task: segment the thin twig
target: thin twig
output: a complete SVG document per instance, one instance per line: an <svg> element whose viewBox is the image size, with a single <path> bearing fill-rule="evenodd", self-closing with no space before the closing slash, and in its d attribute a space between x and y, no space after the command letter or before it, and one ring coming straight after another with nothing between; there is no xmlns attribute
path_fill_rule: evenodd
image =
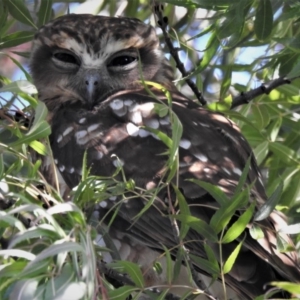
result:
<svg viewBox="0 0 300 300"><path fill-rule="evenodd" d="M198 89L194 82L187 76L191 75L185 69L183 64L180 60L178 53L179 49L181 48L175 48L169 35L167 31L168 22L168 18L165 16L163 16L163 5L161 4L155 3L154 6L154 11L158 19L157 23L160 27L161 28L163 33L164 39L171 55L175 61L177 69L180 71L186 82L189 86L199 101L202 105L206 105L206 100L204 99L202 94Z"/></svg>
<svg viewBox="0 0 300 300"><path fill-rule="evenodd" d="M284 77L280 77L278 78L273 80L267 83L265 83L258 87L247 92L243 92L238 96L234 97L232 102L231 109L235 108L241 105L249 103L250 101L259 96L264 94L268 94L273 90L278 87L282 85L289 84L291 83L293 79L297 79L296 78L290 79Z"/></svg>

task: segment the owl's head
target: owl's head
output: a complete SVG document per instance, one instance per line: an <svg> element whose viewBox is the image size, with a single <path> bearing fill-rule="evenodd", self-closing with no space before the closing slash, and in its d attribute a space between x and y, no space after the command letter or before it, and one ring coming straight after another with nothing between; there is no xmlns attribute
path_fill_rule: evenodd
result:
<svg viewBox="0 0 300 300"><path fill-rule="evenodd" d="M82 105L91 108L112 94L118 91L136 89L140 87L140 80L147 80L157 82L170 89L174 89L173 82L173 72L159 46L159 41L154 29L137 19L96 16L84 14L80 15L72 14L60 17L42 27L37 33L34 40L30 64L33 80L39 92L40 99L46 102L50 110L59 105L67 105L80 101Z"/></svg>

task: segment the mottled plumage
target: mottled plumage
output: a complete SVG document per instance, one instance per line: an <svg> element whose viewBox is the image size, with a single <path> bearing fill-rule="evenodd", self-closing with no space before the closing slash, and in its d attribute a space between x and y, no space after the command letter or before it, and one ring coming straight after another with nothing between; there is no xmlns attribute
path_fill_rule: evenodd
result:
<svg viewBox="0 0 300 300"><path fill-rule="evenodd" d="M159 116L155 105L164 103L168 108L168 101L164 93L158 88L144 89L143 80L156 82L170 92L172 97L172 109L182 124L183 132L179 145L178 175L173 180L185 196L192 215L208 223L220 205L202 187L186 179L199 179L219 186L229 198L233 195L247 160L251 156L250 170L247 179L247 184L252 184L251 201L257 201L257 207L263 204L266 198L260 174L250 147L235 124L220 114L208 111L182 95L173 84L173 72L161 49L154 29L136 19L107 17L87 15L67 15L59 18L42 27L35 36L30 66L34 82L38 88L40 100L46 103L49 110L49 120L52 130L50 141L54 159L60 179L61 192L67 200L69 190L79 184L81 178L83 155L87 152L87 164L92 175L112 176L120 165L127 179L132 179L138 188L150 190L165 182L167 173L168 148L150 128L172 136L172 116L168 113ZM169 200L175 202L175 196L165 187L160 189L151 207L139 218L134 219L149 201L144 197L132 197L132 193L125 194L131 199L112 196L96 205L93 217L102 222L98 226L105 229L116 207L117 215L108 231L122 258L137 262L148 272L145 278L149 285L159 285L167 283L165 271L160 275L152 270L152 262L164 251L162 245L170 249L176 255L176 240L169 215ZM259 223L265 233L265 238L255 241L247 231L238 241L223 245L222 252L225 260L240 240L245 237L242 250L231 272L225 276L226 284L242 299L251 299L264 292L264 285L274 280L300 281L299 267L295 253L280 254L276 249L276 231L286 222L279 213L275 212ZM191 228L185 238L187 248L191 254L206 258L203 237ZM50 159L44 159L43 172L49 183L55 185L54 172ZM213 286L208 289L211 294L222 299L223 291ZM216 256L220 256L218 243L209 243ZM187 275L185 270L176 283L186 284ZM209 275L198 263L193 265L200 274ZM176 293L181 294L186 291L176 289ZM209 279L203 279L209 286ZM120 172L118 178L123 179ZM100 235L98 242L102 243Z"/></svg>

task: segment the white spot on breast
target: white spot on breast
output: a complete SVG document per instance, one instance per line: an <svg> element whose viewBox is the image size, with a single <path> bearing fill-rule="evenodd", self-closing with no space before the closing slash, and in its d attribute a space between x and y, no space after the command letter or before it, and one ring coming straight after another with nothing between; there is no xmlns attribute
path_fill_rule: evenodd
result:
<svg viewBox="0 0 300 300"><path fill-rule="evenodd" d="M112 239L113 242L118 251L120 250L121 246L122 245L120 241L116 239Z"/></svg>
<svg viewBox="0 0 300 300"><path fill-rule="evenodd" d="M106 201L102 201L98 204L103 208L107 207L107 202Z"/></svg>
<svg viewBox="0 0 300 300"><path fill-rule="evenodd" d="M69 172L70 174L74 173L75 170L72 166L69 170Z"/></svg>
<svg viewBox="0 0 300 300"><path fill-rule="evenodd" d="M62 173L65 169L65 166L64 165L60 165L59 168L59 169Z"/></svg>
<svg viewBox="0 0 300 300"><path fill-rule="evenodd" d="M57 143L60 143L61 142L63 138L62 135L59 135L57 139Z"/></svg>
<svg viewBox="0 0 300 300"><path fill-rule="evenodd" d="M128 123L127 125L126 123L126 128L129 135L132 136L137 136L139 132L139 128L132 123Z"/></svg>
<svg viewBox="0 0 300 300"><path fill-rule="evenodd" d="M94 156L94 158L98 160L102 159L103 155L104 154L100 151L97 151Z"/></svg>
<svg viewBox="0 0 300 300"><path fill-rule="evenodd" d="M165 116L167 117L161 118L159 120L160 124L163 125L169 125L170 124L170 120L169 116Z"/></svg>
<svg viewBox="0 0 300 300"><path fill-rule="evenodd" d="M123 244L120 250L119 251L121 258L122 259L124 260L128 259L129 255L130 257L131 250L130 246L127 244Z"/></svg>
<svg viewBox="0 0 300 300"><path fill-rule="evenodd" d="M207 162L208 161L208 157L203 154L199 153L193 153L194 156L198 159L203 162Z"/></svg>
<svg viewBox="0 0 300 300"><path fill-rule="evenodd" d="M181 139L179 143L179 146L184 149L189 149L191 145L191 142L189 140L185 139Z"/></svg>
<svg viewBox="0 0 300 300"><path fill-rule="evenodd" d="M130 119L133 123L137 124L141 124L142 122L142 116L140 111L136 111L131 114Z"/></svg>
<svg viewBox="0 0 300 300"><path fill-rule="evenodd" d="M124 116L127 112L127 108L128 107L124 106L120 109L112 111L115 112L113 113L120 117Z"/></svg>
<svg viewBox="0 0 300 300"><path fill-rule="evenodd" d="M141 138L146 137L150 135L150 132L143 129L139 129L139 133L138 133L140 137L143 137Z"/></svg>
<svg viewBox="0 0 300 300"><path fill-rule="evenodd" d="M69 133L73 131L74 128L70 126L71 127L69 127L66 129L65 130L62 134L64 136L68 135Z"/></svg>
<svg viewBox="0 0 300 300"><path fill-rule="evenodd" d="M88 130L86 131L91 132L93 131L99 127L99 124L94 124L90 126L86 129Z"/></svg>
<svg viewBox="0 0 300 300"><path fill-rule="evenodd" d="M82 124L86 122L86 118L81 118L79 121L80 124Z"/></svg>
<svg viewBox="0 0 300 300"><path fill-rule="evenodd" d="M210 126L207 124L199 122L198 124L202 126L203 127L209 128Z"/></svg>
<svg viewBox="0 0 300 300"><path fill-rule="evenodd" d="M124 100L124 105L128 106L132 106L133 102L134 101L127 99L129 100Z"/></svg>
<svg viewBox="0 0 300 300"><path fill-rule="evenodd" d="M117 168L118 167L122 167L124 165L124 161L120 159L119 160L115 159L114 161L113 159L113 165Z"/></svg>
<svg viewBox="0 0 300 300"><path fill-rule="evenodd" d="M103 236L100 234L98 234L95 239L96 244L102 247L106 247L106 245L104 241Z"/></svg>
<svg viewBox="0 0 300 300"><path fill-rule="evenodd" d="M82 130L77 132L76 131L75 136L77 140L81 139L87 135L87 131L86 130Z"/></svg>
<svg viewBox="0 0 300 300"><path fill-rule="evenodd" d="M124 103L123 101L119 99L116 99L111 102L113 103L110 103L110 107L114 110L120 110L122 107L123 109Z"/></svg>
<svg viewBox="0 0 300 300"><path fill-rule="evenodd" d="M238 168L233 168L233 173L234 173L240 176L242 174L242 170Z"/></svg>
<svg viewBox="0 0 300 300"><path fill-rule="evenodd" d="M85 144L89 141L88 132L86 130L82 130L77 132L76 131L75 136L76 140L79 145Z"/></svg>
<svg viewBox="0 0 300 300"><path fill-rule="evenodd" d="M144 124L149 127L154 129L158 129L159 127L159 123L157 119L148 119L144 121Z"/></svg>
<svg viewBox="0 0 300 300"><path fill-rule="evenodd" d="M149 116L152 112L154 108L154 103L149 102L139 106L143 117L145 118Z"/></svg>
<svg viewBox="0 0 300 300"><path fill-rule="evenodd" d="M231 173L227 168L223 167L222 166L222 170L229 175L231 175Z"/></svg>

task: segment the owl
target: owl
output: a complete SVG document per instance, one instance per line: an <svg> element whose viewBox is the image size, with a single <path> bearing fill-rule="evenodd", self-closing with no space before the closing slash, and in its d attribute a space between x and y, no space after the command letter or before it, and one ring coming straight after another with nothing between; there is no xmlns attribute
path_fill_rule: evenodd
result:
<svg viewBox="0 0 300 300"><path fill-rule="evenodd" d="M133 18L69 14L56 19L45 25L36 33L31 54L30 67L33 80L38 90L40 100L44 102L49 110L48 121L51 126L50 145L52 150L54 166L49 158L43 158L42 171L49 183L55 186L56 172L59 179L60 192L66 200L70 200L70 192L81 182L84 157L90 175L95 176L95 186L104 178L112 178L117 182L131 182L131 187L116 194L105 189L101 201L91 207L91 215L99 234L96 240L99 244L105 243L103 232L111 240L121 259L139 263L148 286L162 286L167 284L166 261L161 260L162 272L153 271L153 263L161 258L167 249L174 260L183 264L180 273L174 282L178 286L188 285L189 271L193 273L192 287L198 287L205 292L196 299L226 298L219 283L211 284L211 274L202 262L209 259L208 253L213 254L220 267L242 241L241 249L231 270L223 276L228 289L228 298L243 299L252 299L264 293L268 283L278 280L300 282L300 270L295 252L280 253L276 248L276 231L287 223L282 215L275 211L262 221L250 221L246 229L231 242L218 244L222 231L215 225L215 232L210 232L216 239L210 240L204 230L210 224L217 224L218 212L226 206L232 209L232 199L241 194L243 205L238 206L225 224L229 228L252 202L256 211L266 202L266 196L260 173L250 147L237 126L223 115L205 109L179 92L174 83L173 70L160 47L159 40L153 27ZM248 230L254 223L262 229L264 237L255 241ZM201 230L185 220L187 213L203 224ZM237 191L242 174L245 174L246 192ZM178 287L171 290L174 294L181 295L188 291ZM116 258L107 252L103 257L104 261L109 262ZM217 186L217 190L206 187ZM286 297L278 292L278 297ZM184 260L187 255L189 263ZM289 237L283 236L289 242Z"/></svg>

